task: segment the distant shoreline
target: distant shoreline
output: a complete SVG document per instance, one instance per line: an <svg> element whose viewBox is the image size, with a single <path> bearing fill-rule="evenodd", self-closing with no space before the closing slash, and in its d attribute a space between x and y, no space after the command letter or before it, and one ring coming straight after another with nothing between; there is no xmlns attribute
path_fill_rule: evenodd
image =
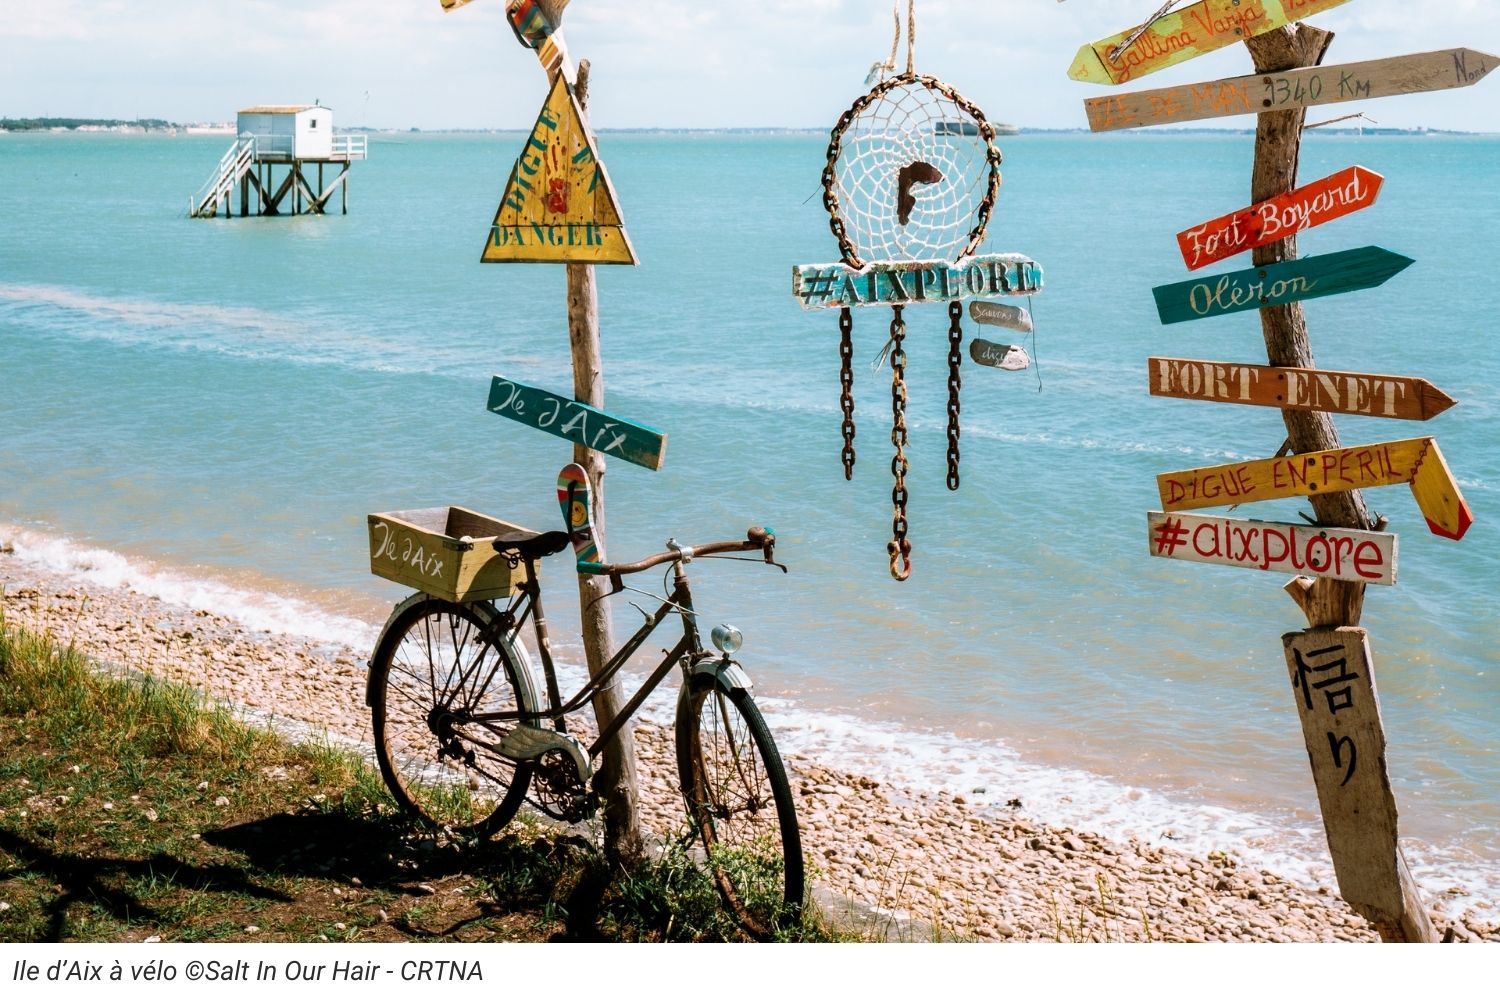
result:
<svg viewBox="0 0 1500 1000"><path fill-rule="evenodd" d="M58 117L40 118L0 118L0 133L51 133L68 132L139 134L152 133L202 135L233 135L234 127L231 123L198 122L180 123L159 119L130 120ZM658 126L598 128L599 133L617 134L724 135L826 135L826 128L777 126L700 128ZM1351 127L1321 129L1323 135L1412 136L1484 136L1498 133L1422 128ZM387 134L507 134L527 131L526 127L504 128L440 128L436 129L351 126L336 128L339 133ZM1123 130L1120 134L1137 136L1232 135L1253 134L1254 128L1186 127ZM1050 128L1020 126L1020 135L1045 135L1092 134L1086 127Z"/></svg>

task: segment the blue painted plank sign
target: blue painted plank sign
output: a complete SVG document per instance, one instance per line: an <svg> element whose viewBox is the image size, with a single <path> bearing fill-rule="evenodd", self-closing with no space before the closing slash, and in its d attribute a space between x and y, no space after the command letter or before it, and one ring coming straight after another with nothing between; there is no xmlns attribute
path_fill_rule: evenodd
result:
<svg viewBox="0 0 1500 1000"><path fill-rule="evenodd" d="M1412 259L1374 245L1217 275L1212 275L1154 288L1153 292L1162 324L1170 324L1272 306L1379 286L1413 263Z"/></svg>
<svg viewBox="0 0 1500 1000"><path fill-rule="evenodd" d="M1043 286L1042 266L1022 254L1008 253L966 256L955 263L941 260L873 262L858 270L843 263L799 265L793 267L793 293L804 309L942 302L974 298L980 299L1039 293Z"/></svg>
<svg viewBox="0 0 1500 1000"><path fill-rule="evenodd" d="M592 449L610 457L615 457L654 470L659 470L665 457L667 435L648 426L623 419L578 401L513 381L497 375L493 377L487 407L489 411Z"/></svg>

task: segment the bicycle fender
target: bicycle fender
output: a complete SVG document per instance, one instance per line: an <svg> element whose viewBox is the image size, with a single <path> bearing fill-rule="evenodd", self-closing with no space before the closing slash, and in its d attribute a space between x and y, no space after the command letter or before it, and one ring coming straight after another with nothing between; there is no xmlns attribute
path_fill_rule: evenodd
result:
<svg viewBox="0 0 1500 1000"><path fill-rule="evenodd" d="M537 692L541 689L526 647L513 636L506 636L502 641L516 668L518 692L517 697L522 703L522 708L534 711L540 707ZM378 650L384 642L392 623L411 606L431 598L423 592L415 592L396 605L384 624L372 650L372 657L367 663L366 694L366 707L373 707L376 693L374 685L373 664L373 650Z"/></svg>
<svg viewBox="0 0 1500 1000"><path fill-rule="evenodd" d="M690 677L705 676L714 677L725 690L751 690L753 685L749 676L737 662L713 658L701 660L690 668Z"/></svg>

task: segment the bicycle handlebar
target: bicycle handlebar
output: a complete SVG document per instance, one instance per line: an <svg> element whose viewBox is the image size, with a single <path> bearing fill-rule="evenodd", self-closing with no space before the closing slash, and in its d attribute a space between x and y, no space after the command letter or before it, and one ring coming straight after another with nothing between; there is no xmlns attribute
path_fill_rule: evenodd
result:
<svg viewBox="0 0 1500 1000"><path fill-rule="evenodd" d="M623 564L578 562L577 569L580 574L618 576L634 574L663 564L689 561L694 558L722 553L758 550L762 552L766 563L775 565L774 560L775 533L773 529L751 526L743 540L713 542L698 546L680 546L633 563Z"/></svg>

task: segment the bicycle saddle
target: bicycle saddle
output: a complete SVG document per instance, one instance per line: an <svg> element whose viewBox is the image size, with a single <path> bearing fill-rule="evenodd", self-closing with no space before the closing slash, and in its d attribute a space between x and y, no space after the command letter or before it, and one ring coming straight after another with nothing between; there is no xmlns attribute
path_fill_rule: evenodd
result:
<svg viewBox="0 0 1500 1000"><path fill-rule="evenodd" d="M539 559L559 552L568 546L570 540L568 533L561 531L537 532L517 532L496 536L493 542L494 550L503 553L513 553L521 559Z"/></svg>

